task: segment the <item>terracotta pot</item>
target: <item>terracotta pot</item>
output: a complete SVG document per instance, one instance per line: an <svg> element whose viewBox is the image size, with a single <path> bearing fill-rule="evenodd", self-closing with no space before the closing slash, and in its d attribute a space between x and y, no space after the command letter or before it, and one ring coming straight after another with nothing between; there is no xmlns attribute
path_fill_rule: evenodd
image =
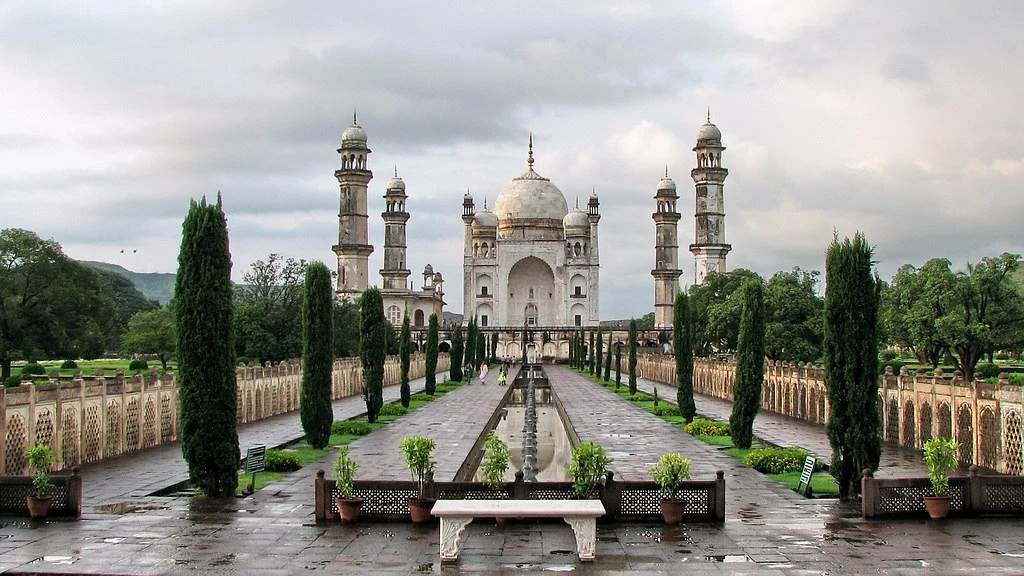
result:
<svg viewBox="0 0 1024 576"><path fill-rule="evenodd" d="M40 497L28 496L26 498L26 502L31 518L42 518L47 515L52 502L52 496Z"/></svg>
<svg viewBox="0 0 1024 576"><path fill-rule="evenodd" d="M686 500L662 499L660 502L661 511L666 524L677 524L681 522L684 513L687 505Z"/></svg>
<svg viewBox="0 0 1024 576"><path fill-rule="evenodd" d="M408 501L412 522L418 524L428 522L432 517L430 512L436 500L434 499L426 499L410 498Z"/></svg>
<svg viewBox="0 0 1024 576"><path fill-rule="evenodd" d="M924 503L929 515L934 520L944 519L948 514L951 506L951 498L947 496L937 496L935 497L924 497Z"/></svg>
<svg viewBox="0 0 1024 576"><path fill-rule="evenodd" d="M359 497L351 499L336 498L335 501L341 520L348 523L354 523L358 521L360 510L366 498Z"/></svg>

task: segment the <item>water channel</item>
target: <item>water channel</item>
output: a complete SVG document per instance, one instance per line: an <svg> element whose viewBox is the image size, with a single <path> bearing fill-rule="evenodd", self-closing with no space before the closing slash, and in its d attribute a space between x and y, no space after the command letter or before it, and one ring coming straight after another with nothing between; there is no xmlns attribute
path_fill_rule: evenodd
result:
<svg viewBox="0 0 1024 576"><path fill-rule="evenodd" d="M516 471L524 470L525 479L530 482L532 477L537 481L568 481L566 468L570 460L572 443L565 429L560 412L550 385L540 366L526 366L513 383L513 388L507 402L501 409L501 415L493 429L497 436L508 444L510 453L510 466L505 475L505 481L514 481ZM524 456L524 446L528 455L532 452L528 447L534 443L530 431L533 427L527 425L531 413L529 402L531 380L533 385L533 410L536 434L535 439L535 460ZM484 481L478 468L473 477L473 481ZM532 475L524 468L524 464L532 464L535 471Z"/></svg>

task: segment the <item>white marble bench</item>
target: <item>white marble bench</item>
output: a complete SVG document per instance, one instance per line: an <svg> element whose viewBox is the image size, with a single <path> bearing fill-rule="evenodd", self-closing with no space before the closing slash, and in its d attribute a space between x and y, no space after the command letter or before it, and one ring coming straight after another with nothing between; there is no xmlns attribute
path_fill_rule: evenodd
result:
<svg viewBox="0 0 1024 576"><path fill-rule="evenodd" d="M431 513L440 518L440 556L442 561L457 561L460 536L467 526L475 517L516 517L523 518L562 517L572 528L576 538L579 557L584 561L594 561L596 545L596 518L605 515L605 509L600 500L590 499L586 500L438 500L433 507Z"/></svg>

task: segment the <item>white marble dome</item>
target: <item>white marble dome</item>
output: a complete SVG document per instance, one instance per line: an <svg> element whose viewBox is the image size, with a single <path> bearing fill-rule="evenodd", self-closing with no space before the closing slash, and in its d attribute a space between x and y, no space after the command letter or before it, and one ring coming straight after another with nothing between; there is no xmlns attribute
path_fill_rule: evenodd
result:
<svg viewBox="0 0 1024 576"><path fill-rule="evenodd" d="M575 208L563 218L563 225L567 236L580 235L589 235L590 224L589 219L587 214L578 208Z"/></svg>
<svg viewBox="0 0 1024 576"><path fill-rule="evenodd" d="M676 192L676 185L674 181L670 178L666 176L660 180L657 186L657 192Z"/></svg>
<svg viewBox="0 0 1024 576"><path fill-rule="evenodd" d="M400 190L404 192L406 188L404 181L399 177L396 176L389 179L386 185L386 190Z"/></svg>
<svg viewBox="0 0 1024 576"><path fill-rule="evenodd" d="M343 142L348 141L355 141L365 143L367 142L367 135L364 129L356 124L354 123L345 129L342 135Z"/></svg>
<svg viewBox="0 0 1024 576"><path fill-rule="evenodd" d="M704 140L715 141L721 141L722 135L721 131L714 124L707 122L699 128L697 135L697 140L700 141Z"/></svg>
<svg viewBox="0 0 1024 576"><path fill-rule="evenodd" d="M547 179L537 174L531 167L525 174L512 180L498 195L494 205L494 212L500 222L510 218L518 221L535 219L560 221L568 212L567 202L562 192Z"/></svg>
<svg viewBox="0 0 1024 576"><path fill-rule="evenodd" d="M498 218L493 212L485 208L482 210L477 212L474 217L473 224L474 229L482 228L489 229L497 228L498 224Z"/></svg>

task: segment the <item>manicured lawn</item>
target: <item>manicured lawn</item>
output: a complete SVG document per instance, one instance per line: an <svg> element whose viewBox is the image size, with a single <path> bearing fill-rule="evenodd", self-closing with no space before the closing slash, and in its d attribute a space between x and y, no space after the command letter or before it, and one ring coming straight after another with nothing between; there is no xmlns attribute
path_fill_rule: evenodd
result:
<svg viewBox="0 0 1024 576"><path fill-rule="evenodd" d="M811 481L812 493L818 495L827 495L838 497L839 491L838 485L833 477L828 472L818 472L812 476ZM801 474L801 471L794 471L781 474L766 475L781 483L793 490L797 490Z"/></svg>
<svg viewBox="0 0 1024 576"><path fill-rule="evenodd" d="M732 441L731 436L697 436L698 439L708 444L718 446L727 447L731 448L733 445Z"/></svg>

